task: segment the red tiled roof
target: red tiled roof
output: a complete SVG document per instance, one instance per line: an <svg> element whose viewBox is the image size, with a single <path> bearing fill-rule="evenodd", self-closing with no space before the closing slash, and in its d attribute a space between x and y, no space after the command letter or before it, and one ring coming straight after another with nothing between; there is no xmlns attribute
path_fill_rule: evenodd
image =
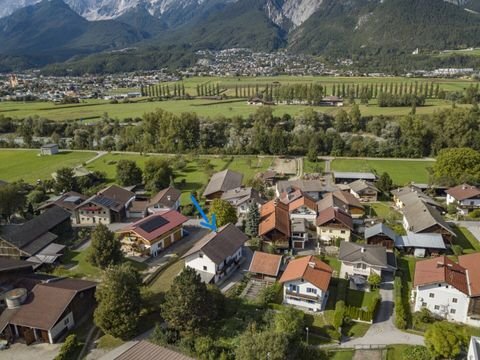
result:
<svg viewBox="0 0 480 360"><path fill-rule="evenodd" d="M154 214L149 216L134 223L120 230L119 233L124 233L132 231L146 240L151 241L163 235L186 222L189 219L175 210L171 210L163 213ZM155 219L159 219L161 221L161 217L167 222L149 232L143 229L142 230L142 225L146 224L146 223Z"/></svg>
<svg viewBox="0 0 480 360"><path fill-rule="evenodd" d="M470 287L470 296L475 297L480 295L480 253L474 253L470 254L464 255L458 257L460 267L461 266L468 270L468 279Z"/></svg>
<svg viewBox="0 0 480 360"><path fill-rule="evenodd" d="M280 201L276 200L272 200L262 205L260 211L261 219L259 225L259 235L264 235L273 230L276 229L283 234L290 237L290 222L288 210L288 205L286 205Z"/></svg>
<svg viewBox="0 0 480 360"><path fill-rule="evenodd" d="M480 191L477 187L466 184L462 184L447 190L446 193L453 197L457 200L460 201L471 198L478 197L480 196Z"/></svg>
<svg viewBox="0 0 480 360"><path fill-rule="evenodd" d="M280 279L280 283L283 283L299 279L303 279L309 282L318 288L325 291L327 290L330 282L333 270L330 266L313 256L307 256L292 261L288 264Z"/></svg>
<svg viewBox="0 0 480 360"><path fill-rule="evenodd" d="M427 285L437 283L446 283L454 287L460 291L468 295L469 293L467 281L467 273L465 268L451 260L445 256L424 260L416 263L415 271L414 286Z"/></svg>
<svg viewBox="0 0 480 360"><path fill-rule="evenodd" d="M353 221L350 215L341 210L337 208L330 207L320 212L317 218L316 222L317 226L323 226L330 223L338 223L343 225L351 230L353 229Z"/></svg>
<svg viewBox="0 0 480 360"><path fill-rule="evenodd" d="M279 271L282 259L282 255L278 255L255 251L249 268L249 272L261 274L276 277Z"/></svg>

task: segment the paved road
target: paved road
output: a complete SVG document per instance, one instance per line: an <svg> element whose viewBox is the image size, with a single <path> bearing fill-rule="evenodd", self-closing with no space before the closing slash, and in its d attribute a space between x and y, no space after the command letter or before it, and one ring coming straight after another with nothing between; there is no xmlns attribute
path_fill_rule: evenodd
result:
<svg viewBox="0 0 480 360"><path fill-rule="evenodd" d="M467 228L474 236L480 243L480 222L478 221L454 221L455 224L459 226Z"/></svg>
<svg viewBox="0 0 480 360"><path fill-rule="evenodd" d="M393 290L393 280L390 278L381 284L380 293L382 300L374 322L364 337L349 340L342 342L341 347L353 347L357 345L368 345L373 344L380 345L401 344L424 345L424 340L422 336L410 334L399 330L396 328L393 322L394 297Z"/></svg>

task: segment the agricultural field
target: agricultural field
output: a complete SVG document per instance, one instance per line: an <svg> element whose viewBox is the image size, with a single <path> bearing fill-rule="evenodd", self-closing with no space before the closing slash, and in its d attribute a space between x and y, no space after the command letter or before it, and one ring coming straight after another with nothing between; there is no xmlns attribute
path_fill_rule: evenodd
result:
<svg viewBox="0 0 480 360"><path fill-rule="evenodd" d="M38 150L0 150L0 179L8 182L15 181L22 179L26 182L33 183L38 179L51 179L51 175L58 169L62 167L73 167L78 166L95 156L95 152L62 152L56 155L50 156L40 156Z"/></svg>
<svg viewBox="0 0 480 360"><path fill-rule="evenodd" d="M374 172L379 175L384 172L388 173L396 185L404 185L410 182L425 183L429 183L429 175L428 168L433 165L433 161L421 160L385 159L365 160L367 159L355 159L336 159L332 162L331 167L333 171L369 172Z"/></svg>
<svg viewBox="0 0 480 360"><path fill-rule="evenodd" d="M185 157L186 162L186 166L181 170L176 171L175 183L182 192L181 204L185 204L189 203L189 193L193 191L201 192L206 185L209 179L209 172L205 170L201 160L208 159L212 168L213 172L220 171L227 168L244 174L244 183L254 177L256 173L264 171L272 165L273 157L261 157L249 156L241 157L237 156L233 158L225 156L223 157L209 157L193 158ZM123 159L136 161L139 167L143 168L147 160L152 157L158 155L146 156L142 155L118 154L115 153L106 155L87 165L87 169L101 171L106 173L108 182L115 182L116 172L116 166L119 160Z"/></svg>

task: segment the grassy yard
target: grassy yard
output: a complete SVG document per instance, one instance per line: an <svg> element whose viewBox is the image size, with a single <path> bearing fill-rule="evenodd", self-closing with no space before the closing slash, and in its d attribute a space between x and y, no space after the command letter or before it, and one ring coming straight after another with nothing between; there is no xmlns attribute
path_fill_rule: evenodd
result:
<svg viewBox="0 0 480 360"><path fill-rule="evenodd" d="M398 220L402 218L401 214L397 211L392 208L393 203L389 202L376 202L374 203L364 204L366 214L372 216L376 216L384 219L393 220Z"/></svg>
<svg viewBox="0 0 480 360"><path fill-rule="evenodd" d="M387 356L387 360L402 360L403 358L403 352L409 347L411 346L407 345L393 345L388 347Z"/></svg>
<svg viewBox="0 0 480 360"><path fill-rule="evenodd" d="M339 274L341 266L341 263L339 259L338 261L338 258L331 256L315 256L318 258L328 264L335 271Z"/></svg>
<svg viewBox="0 0 480 360"><path fill-rule="evenodd" d="M355 352L354 350L341 350L337 351L333 351L329 352L329 357L327 357L331 360L352 360L354 356Z"/></svg>
<svg viewBox="0 0 480 360"><path fill-rule="evenodd" d="M0 150L0 179L11 182L22 179L26 182L33 183L38 179L51 179L52 173L62 167L74 167L81 164L87 160L93 158L95 154L92 152L62 152L56 155L50 156L38 156L39 152L35 150Z"/></svg>
<svg viewBox="0 0 480 360"><path fill-rule="evenodd" d="M168 267L164 270L159 275L150 286L150 290L155 293L165 292L169 290L174 278L181 272L185 265L184 260L179 260Z"/></svg>
<svg viewBox="0 0 480 360"><path fill-rule="evenodd" d="M453 229L457 236L454 242L462 247L465 253L471 253L480 251L480 243L468 229L464 227L460 227L454 226Z"/></svg>
<svg viewBox="0 0 480 360"><path fill-rule="evenodd" d="M322 173L324 170L325 166L325 162L320 160L315 162L309 161L305 157L303 161L304 167L303 169L305 174L314 173Z"/></svg>
<svg viewBox="0 0 480 360"><path fill-rule="evenodd" d="M106 334L102 336L97 340L97 348L102 349L106 349L106 350L115 348L123 344L125 342L120 339L119 339L107 334Z"/></svg>
<svg viewBox="0 0 480 360"><path fill-rule="evenodd" d="M369 292L348 289L347 292L346 300L346 304L352 306L360 308L369 308L374 296L378 294L378 290Z"/></svg>
<svg viewBox="0 0 480 360"><path fill-rule="evenodd" d="M394 159L382 160L343 159L335 159L332 163L332 170L337 171L368 172L375 172L379 175L386 171L389 174L395 184L400 185L406 184L412 181L422 183L428 183L429 177L428 168L432 166L433 162L431 161L399 160Z"/></svg>

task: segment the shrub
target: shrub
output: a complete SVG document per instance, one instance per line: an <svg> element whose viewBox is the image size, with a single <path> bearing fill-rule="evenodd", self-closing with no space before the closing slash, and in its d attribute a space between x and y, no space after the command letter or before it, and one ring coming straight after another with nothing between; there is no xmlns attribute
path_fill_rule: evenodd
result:
<svg viewBox="0 0 480 360"><path fill-rule="evenodd" d="M339 300L344 301L346 300L347 288L348 283L346 280L340 279L339 278L337 285L337 301Z"/></svg>
<svg viewBox="0 0 480 360"><path fill-rule="evenodd" d="M68 360L74 357L74 355L79 345L75 334L70 334L66 339L60 350L59 354L55 357L55 360Z"/></svg>
<svg viewBox="0 0 480 360"><path fill-rule="evenodd" d="M335 310L333 320L333 326L336 328L334 329L338 329L342 326L345 313L345 302L342 300L336 302Z"/></svg>
<svg viewBox="0 0 480 360"><path fill-rule="evenodd" d="M425 346L410 346L405 349L403 353L403 359L406 360L430 360L431 356L428 350Z"/></svg>
<svg viewBox="0 0 480 360"><path fill-rule="evenodd" d="M402 298L402 283L401 278L397 276L395 279L394 283L395 305L395 324L397 328L402 329L406 329L407 325L407 316L405 307Z"/></svg>
<svg viewBox="0 0 480 360"><path fill-rule="evenodd" d="M457 244L454 245L453 244L451 248L454 254L454 255L459 256L463 254L463 250L462 246L461 246Z"/></svg>
<svg viewBox="0 0 480 360"><path fill-rule="evenodd" d="M258 297L258 301L261 305L265 306L269 304L270 303L279 303L279 299L283 288L282 284L276 282L276 283L273 284L264 288L263 288Z"/></svg>

